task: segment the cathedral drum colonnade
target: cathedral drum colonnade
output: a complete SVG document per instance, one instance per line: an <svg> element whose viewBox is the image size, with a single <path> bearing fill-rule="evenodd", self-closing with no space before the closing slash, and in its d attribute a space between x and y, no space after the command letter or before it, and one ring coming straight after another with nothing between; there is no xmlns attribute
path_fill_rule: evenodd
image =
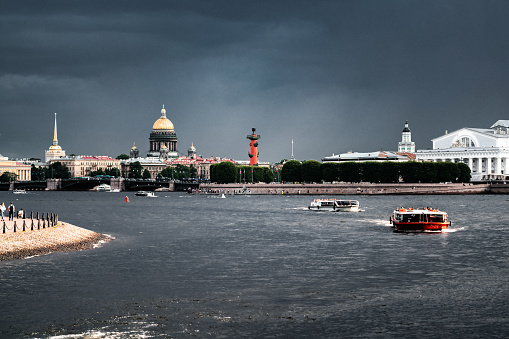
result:
<svg viewBox="0 0 509 339"><path fill-rule="evenodd" d="M164 159L171 158L175 158L178 156L177 151L177 135L174 129L173 123L166 117L166 111L163 104L163 108L161 110L161 117L153 124L153 128L149 138L150 144L150 154L153 156L158 156Z"/></svg>
<svg viewBox="0 0 509 339"><path fill-rule="evenodd" d="M450 133L446 133L438 138L432 139L433 145L433 150L417 150L417 160L440 162L440 161L463 162L468 165L471 170L473 181L485 179L500 179L505 180L509 179L509 120L499 120L488 129L474 128L464 128Z"/></svg>

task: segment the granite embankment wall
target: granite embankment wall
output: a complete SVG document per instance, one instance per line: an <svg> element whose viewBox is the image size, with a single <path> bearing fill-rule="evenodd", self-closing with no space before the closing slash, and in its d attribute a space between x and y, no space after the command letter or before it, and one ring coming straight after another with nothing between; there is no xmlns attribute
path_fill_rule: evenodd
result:
<svg viewBox="0 0 509 339"><path fill-rule="evenodd" d="M384 195L393 194L408 195L431 194L509 194L509 184L472 184L468 183L464 184L460 183L440 184L406 184L402 183L392 184L348 183L326 184L271 184L259 183L257 184L204 184L200 185L201 192L213 193L238 194L246 193L264 195L276 194L305 195Z"/></svg>

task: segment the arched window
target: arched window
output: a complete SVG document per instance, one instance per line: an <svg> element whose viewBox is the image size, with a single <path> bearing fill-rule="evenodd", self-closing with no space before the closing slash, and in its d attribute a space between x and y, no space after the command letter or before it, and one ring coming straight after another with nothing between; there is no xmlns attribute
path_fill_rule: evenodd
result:
<svg viewBox="0 0 509 339"><path fill-rule="evenodd" d="M464 147L475 147L475 145L473 141L474 140L472 140L468 137L463 137L462 139L461 137L461 142Z"/></svg>
<svg viewBox="0 0 509 339"><path fill-rule="evenodd" d="M464 137L463 137L456 139L456 141L451 144L451 147L475 147L475 145L474 141L470 138L466 136Z"/></svg>

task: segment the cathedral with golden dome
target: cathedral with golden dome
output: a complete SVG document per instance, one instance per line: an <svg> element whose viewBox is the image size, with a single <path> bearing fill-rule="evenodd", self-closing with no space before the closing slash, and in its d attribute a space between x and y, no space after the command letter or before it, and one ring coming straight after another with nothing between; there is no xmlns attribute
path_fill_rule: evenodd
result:
<svg viewBox="0 0 509 339"><path fill-rule="evenodd" d="M150 148L148 156L158 157L163 159L174 158L178 157L177 150L177 135L174 129L173 123L166 117L166 111L163 104L163 108L161 110L161 116L153 125L152 131L149 138L150 144Z"/></svg>

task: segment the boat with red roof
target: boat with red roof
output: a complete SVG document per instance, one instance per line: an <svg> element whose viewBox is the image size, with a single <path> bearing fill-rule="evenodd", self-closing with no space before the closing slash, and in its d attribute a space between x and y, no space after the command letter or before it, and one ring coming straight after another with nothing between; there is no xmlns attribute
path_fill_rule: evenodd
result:
<svg viewBox="0 0 509 339"><path fill-rule="evenodd" d="M427 208L401 208L394 210L393 214L390 220L395 228L395 232L442 232L448 228L452 222L448 221L448 217L447 213L439 210L426 207Z"/></svg>

